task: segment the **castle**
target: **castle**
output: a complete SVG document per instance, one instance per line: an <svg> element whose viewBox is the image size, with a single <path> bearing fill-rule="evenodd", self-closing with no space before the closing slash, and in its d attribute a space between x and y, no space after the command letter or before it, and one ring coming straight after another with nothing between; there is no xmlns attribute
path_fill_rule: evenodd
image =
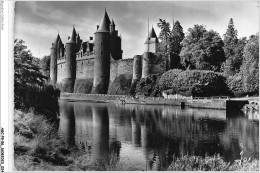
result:
<svg viewBox="0 0 260 173"><path fill-rule="evenodd" d="M151 74L157 73L163 69L156 68L157 65L151 65L151 59L153 55L157 51L159 42L153 27L152 27L148 37L145 43L146 45L146 49L142 55L136 55L130 59L122 59L121 40L121 36L118 36L118 32L115 28L116 26L114 20L110 21L110 20L106 10L100 24L97 28L94 39L91 36L88 41L83 42L73 25L72 33L65 46L62 42L59 33L51 47L50 70L50 78L53 84L58 84L62 86L62 92L88 93L103 94L127 94L133 82L147 77ZM122 79L122 75L127 83L128 87L123 88L115 85L113 81Z"/></svg>

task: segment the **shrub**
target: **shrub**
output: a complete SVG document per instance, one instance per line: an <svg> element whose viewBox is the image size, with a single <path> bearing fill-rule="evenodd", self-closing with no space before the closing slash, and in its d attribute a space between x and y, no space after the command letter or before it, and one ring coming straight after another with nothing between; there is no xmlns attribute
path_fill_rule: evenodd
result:
<svg viewBox="0 0 260 173"><path fill-rule="evenodd" d="M48 118L56 118L56 116L59 110L58 109L58 99L60 95L60 90L54 86L52 85L46 84L42 87L33 86L29 87L16 89L21 93L17 94L20 96L17 98L17 102L15 102L15 108L27 111L31 109L32 109L37 113L42 114Z"/></svg>
<svg viewBox="0 0 260 173"><path fill-rule="evenodd" d="M174 70L170 70L164 73L163 74L160 79L159 82L159 86L160 90L166 90L170 88L172 88L173 84L172 86L172 80L176 78L182 71L183 70L176 69L172 69Z"/></svg>
<svg viewBox="0 0 260 173"><path fill-rule="evenodd" d="M230 162L226 162L218 155L214 155L214 157L210 156L207 156L204 158L200 156L190 156L184 155L186 156L178 157L180 158L173 156L173 160L170 166L168 167L168 171L259 171L259 161L257 160L256 159L244 162L238 162L240 163L235 162L232 164L228 163Z"/></svg>
<svg viewBox="0 0 260 173"><path fill-rule="evenodd" d="M160 79L159 86L160 86L160 90L167 90L171 89L172 90L172 94L180 94L186 96L200 96L205 97L210 96L225 95L229 95L229 90L225 82L225 77L218 73L212 72L213 71L199 70L189 70L183 71L175 69L165 72Z"/></svg>
<svg viewBox="0 0 260 173"><path fill-rule="evenodd" d="M142 78L138 83L137 81L136 90L136 94L140 95L149 96L154 96L152 97L159 96L160 94L159 83L160 75L158 74L154 74L156 75L151 75L146 78Z"/></svg>
<svg viewBox="0 0 260 173"><path fill-rule="evenodd" d="M235 97L240 97L244 95L245 95L245 93L243 89L243 87L242 76L238 73L238 74L233 75L235 76L227 76L226 82L228 87L229 87L229 89Z"/></svg>

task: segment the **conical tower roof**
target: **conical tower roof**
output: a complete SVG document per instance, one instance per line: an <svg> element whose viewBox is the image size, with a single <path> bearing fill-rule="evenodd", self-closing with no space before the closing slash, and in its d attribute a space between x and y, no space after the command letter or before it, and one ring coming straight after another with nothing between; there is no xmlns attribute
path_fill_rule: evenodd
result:
<svg viewBox="0 0 260 173"><path fill-rule="evenodd" d="M53 48L57 47L59 40L61 40L59 33L58 34L55 40L54 41L52 48Z"/></svg>
<svg viewBox="0 0 260 173"><path fill-rule="evenodd" d="M145 44L147 44L150 43L148 44L156 42L157 44L159 42L156 34L153 27L152 27L149 33L149 36L146 41Z"/></svg>
<svg viewBox="0 0 260 173"><path fill-rule="evenodd" d="M62 45L62 41L59 37L58 43L57 41L57 46L61 46Z"/></svg>
<svg viewBox="0 0 260 173"><path fill-rule="evenodd" d="M68 42L66 43L76 43L76 38L77 34L75 29L73 24L73 29L72 34Z"/></svg>
<svg viewBox="0 0 260 173"><path fill-rule="evenodd" d="M157 38L157 36L155 32L153 27L152 27L150 32L149 35L150 38Z"/></svg>
<svg viewBox="0 0 260 173"><path fill-rule="evenodd" d="M100 26L96 32L110 32L110 27L109 29L110 24L110 20L108 15L105 9L105 12L100 24Z"/></svg>

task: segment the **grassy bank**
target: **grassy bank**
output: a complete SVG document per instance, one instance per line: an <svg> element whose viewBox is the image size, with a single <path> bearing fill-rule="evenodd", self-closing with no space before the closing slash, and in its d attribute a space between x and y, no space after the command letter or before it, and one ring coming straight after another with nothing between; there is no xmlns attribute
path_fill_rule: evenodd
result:
<svg viewBox="0 0 260 173"><path fill-rule="evenodd" d="M36 115L32 112L28 112L26 113L15 109L14 116L14 165L16 170L21 171L76 171L124 171L137 170L134 166L128 163L127 159L119 160L116 158L110 158L109 161L105 160L100 160L92 163L91 152L91 147L86 151L80 150L75 147L66 146L64 141L59 136L57 130L57 123L48 122L42 115ZM171 164L165 168L158 166L159 170L178 171L195 171L200 170L225 171L229 170L244 171L255 171L259 170L259 160L254 159L246 160L244 158L232 164L224 162L222 158L218 156L210 157L184 156L180 158L173 157L173 160Z"/></svg>

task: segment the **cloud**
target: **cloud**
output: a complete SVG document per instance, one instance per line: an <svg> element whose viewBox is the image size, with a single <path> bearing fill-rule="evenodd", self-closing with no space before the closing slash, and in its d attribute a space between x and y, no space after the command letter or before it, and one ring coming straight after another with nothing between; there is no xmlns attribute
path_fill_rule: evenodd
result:
<svg viewBox="0 0 260 173"><path fill-rule="evenodd" d="M206 25L208 30L213 29L222 35L225 33L230 17L234 19L235 26L238 31L239 37L255 34L259 29L259 15L256 2L226 2L222 1L218 2L192 2L186 1L182 2L172 1L101 1L81 1L77 2L65 1L18 1L16 3L15 30L15 34L25 40L27 45L35 56L41 56L45 53L49 54L49 50L51 43L56 37L58 30L61 36L63 43L66 43L68 37L71 33L73 23L84 42L87 41L89 36L93 36L97 26L99 24L104 12L104 8L106 7L109 17L114 19L117 29L122 36L123 57L127 58L132 57L136 54L142 54L144 49L144 42L147 36L147 20L149 16L150 28L152 24L158 36L160 29L156 26L160 18L164 19L172 25L173 18L179 20L185 32L196 24L202 24Z"/></svg>

